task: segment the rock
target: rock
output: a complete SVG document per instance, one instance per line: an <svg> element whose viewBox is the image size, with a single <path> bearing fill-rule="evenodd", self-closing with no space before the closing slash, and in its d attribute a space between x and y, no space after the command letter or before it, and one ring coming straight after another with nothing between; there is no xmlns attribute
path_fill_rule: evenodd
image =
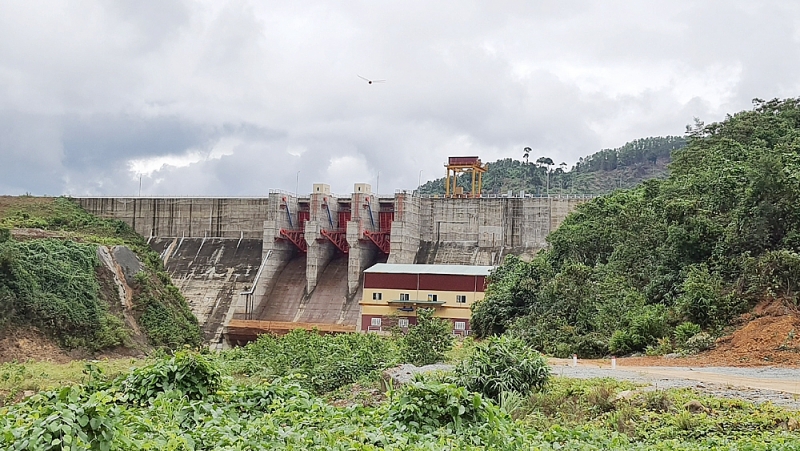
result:
<svg viewBox="0 0 800 451"><path fill-rule="evenodd" d="M684 406L684 408L693 414L706 413L710 411L703 404L696 400L688 401Z"/></svg>
<svg viewBox="0 0 800 451"><path fill-rule="evenodd" d="M136 274L142 271L142 266L136 254L129 248L125 246L114 246L112 249L112 253L114 260L121 268L125 278L126 283L130 286L134 283Z"/></svg>
<svg viewBox="0 0 800 451"><path fill-rule="evenodd" d="M391 388L396 389L403 385L413 381L416 374L423 374L440 371L448 371L452 370L453 366L444 364L435 364L418 367L412 364L400 364L402 365L382 371L381 387L384 392Z"/></svg>
<svg viewBox="0 0 800 451"><path fill-rule="evenodd" d="M663 358L668 359L674 359L682 357L683 356L679 353L670 353L664 355Z"/></svg>
<svg viewBox="0 0 800 451"><path fill-rule="evenodd" d="M612 403L617 403L615 402L630 400L642 392L639 390L626 390L618 393L612 398Z"/></svg>
<svg viewBox="0 0 800 451"><path fill-rule="evenodd" d="M791 431L794 431L800 429L800 422L795 418L790 418L787 422L787 429Z"/></svg>

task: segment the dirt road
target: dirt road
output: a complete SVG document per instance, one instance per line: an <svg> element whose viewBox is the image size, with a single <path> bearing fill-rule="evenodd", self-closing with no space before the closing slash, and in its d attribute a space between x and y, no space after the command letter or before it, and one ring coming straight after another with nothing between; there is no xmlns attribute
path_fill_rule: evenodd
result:
<svg viewBox="0 0 800 451"><path fill-rule="evenodd" d="M716 396L743 399L754 402L770 402L800 411L800 369L794 368L761 367L755 368L725 367L659 367L618 365L612 370L609 360L581 360L577 366L572 366L572 361L565 359L549 359L554 375L575 378L610 378L651 385L661 389L672 388L692 388Z"/></svg>

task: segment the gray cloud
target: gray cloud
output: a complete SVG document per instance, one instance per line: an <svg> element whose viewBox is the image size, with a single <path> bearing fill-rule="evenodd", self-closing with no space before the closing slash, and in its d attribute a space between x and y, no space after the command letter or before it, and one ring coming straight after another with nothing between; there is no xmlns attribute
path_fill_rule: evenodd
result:
<svg viewBox="0 0 800 451"><path fill-rule="evenodd" d="M143 194L218 195L263 195L270 189L294 190L298 175L302 192L315 182L330 183L336 192L349 192L354 182L380 183L381 192L415 188L418 181L441 176L447 155L478 154L486 160L520 156L523 146L568 164L587 154L640 137L681 133L695 116L710 122L751 106L750 99L797 96L800 65L800 8L790 1L691 1L435 2L194 2L176 0L153 2L3 2L0 9L0 193L137 194L141 175ZM357 75L389 80L384 84L366 85Z"/></svg>

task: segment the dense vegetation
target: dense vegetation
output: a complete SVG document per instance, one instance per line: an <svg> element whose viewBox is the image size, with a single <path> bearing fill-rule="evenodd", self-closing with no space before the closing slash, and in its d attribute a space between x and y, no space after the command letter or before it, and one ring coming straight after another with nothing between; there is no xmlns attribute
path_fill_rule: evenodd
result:
<svg viewBox="0 0 800 451"><path fill-rule="evenodd" d="M134 314L152 345L165 346L200 345L202 337L198 325L185 300L169 280L158 256L139 235L123 222L101 219L89 214L67 198L2 198L0 205L0 329L18 326L34 326L68 348L83 348L94 351L121 345L131 345L131 334L118 311L119 299L103 299L99 277L101 265L97 256L97 245L124 245L135 251L146 268L135 278ZM13 239L11 231L22 229L33 231L18 240ZM110 291L116 296L116 288Z"/></svg>
<svg viewBox="0 0 800 451"><path fill-rule="evenodd" d="M322 394L352 383L398 363L400 359L402 342L394 340L386 340L374 334L346 334L323 336L317 333L298 329L282 337L278 338L268 335L261 336L256 342L222 353L219 357L233 375L268 379L295 375L295 381L312 392Z"/></svg>
<svg viewBox="0 0 800 451"><path fill-rule="evenodd" d="M3 322L28 322L46 331L68 347L87 347L98 349L121 345L129 338L127 330L120 319L109 312L108 304L100 299L95 269L99 264L95 246L69 241L46 239L18 242L8 239L0 244L0 308Z"/></svg>
<svg viewBox="0 0 800 451"><path fill-rule="evenodd" d="M672 152L686 146L686 138L668 136L645 138L632 141L618 148L602 150L579 160L568 172L566 163L556 164L549 157L541 157L533 161L529 160L530 150L526 149L522 160L508 158L489 163L489 168L483 177L483 193L502 194L511 191L518 192L522 190L530 194L546 194L548 190L552 194L600 194L610 192L619 188L630 188L645 180L656 178L663 178L666 174L666 167ZM444 179L440 178L426 183L419 188L422 194L444 194ZM458 178L458 186L462 186L466 192L471 190L471 177L463 176Z"/></svg>
<svg viewBox="0 0 800 451"><path fill-rule="evenodd" d="M490 335L510 330L538 349L557 355L601 356L610 353L625 354L638 351L669 352L673 346L701 348L711 343L709 335L695 334L702 328L713 335L724 328L737 316L761 301L777 300L797 305L800 272L800 133L800 100L757 101L754 109L728 117L725 121L708 125L698 124L688 132L688 146L674 153L667 180L651 180L634 189L615 192L582 205L548 238L551 247L528 263L512 257L491 275L486 299L474 306L472 325L480 335Z"/></svg>
<svg viewBox="0 0 800 451"><path fill-rule="evenodd" d="M376 388L379 370L394 363L403 338L368 335L321 336L297 330L284 338L264 337L252 345L211 356L181 351L152 359L135 369L112 376L104 374L105 362L87 364L83 378L56 389L47 390L0 409L0 448L14 450L138 450L155 449L178 450L439 450L443 449L552 450L711 450L800 450L800 433L791 430L797 421L796 414L771 406L700 396L689 390L619 392L636 388L632 384L603 380L582 381L548 377L541 357L516 339L489 340L475 348L464 341L466 363L458 365L484 380L505 370L505 363L535 361L542 383L519 391L513 387L523 378L507 386L496 400L462 386L459 374L434 374L381 394ZM335 368L347 368L342 377L349 379L334 392L327 392L339 384L310 384L309 379ZM27 365L0 364L0 389L21 370ZM495 367L487 355L501 356Z"/></svg>

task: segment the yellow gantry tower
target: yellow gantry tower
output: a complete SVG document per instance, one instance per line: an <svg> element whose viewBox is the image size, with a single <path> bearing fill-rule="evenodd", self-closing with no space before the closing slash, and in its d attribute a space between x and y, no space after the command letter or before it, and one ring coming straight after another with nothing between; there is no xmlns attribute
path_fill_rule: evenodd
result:
<svg viewBox="0 0 800 451"><path fill-rule="evenodd" d="M480 158L476 156L471 156L467 157L449 157L446 165L447 173L445 183L445 197L480 197L482 185L482 174L488 171L488 164L482 164ZM460 189L456 186L458 173L464 172L471 173L472 182L471 187L472 187L471 194L464 196ZM451 171L452 173L452 191L451 188ZM477 186L476 183L476 174L477 176Z"/></svg>

